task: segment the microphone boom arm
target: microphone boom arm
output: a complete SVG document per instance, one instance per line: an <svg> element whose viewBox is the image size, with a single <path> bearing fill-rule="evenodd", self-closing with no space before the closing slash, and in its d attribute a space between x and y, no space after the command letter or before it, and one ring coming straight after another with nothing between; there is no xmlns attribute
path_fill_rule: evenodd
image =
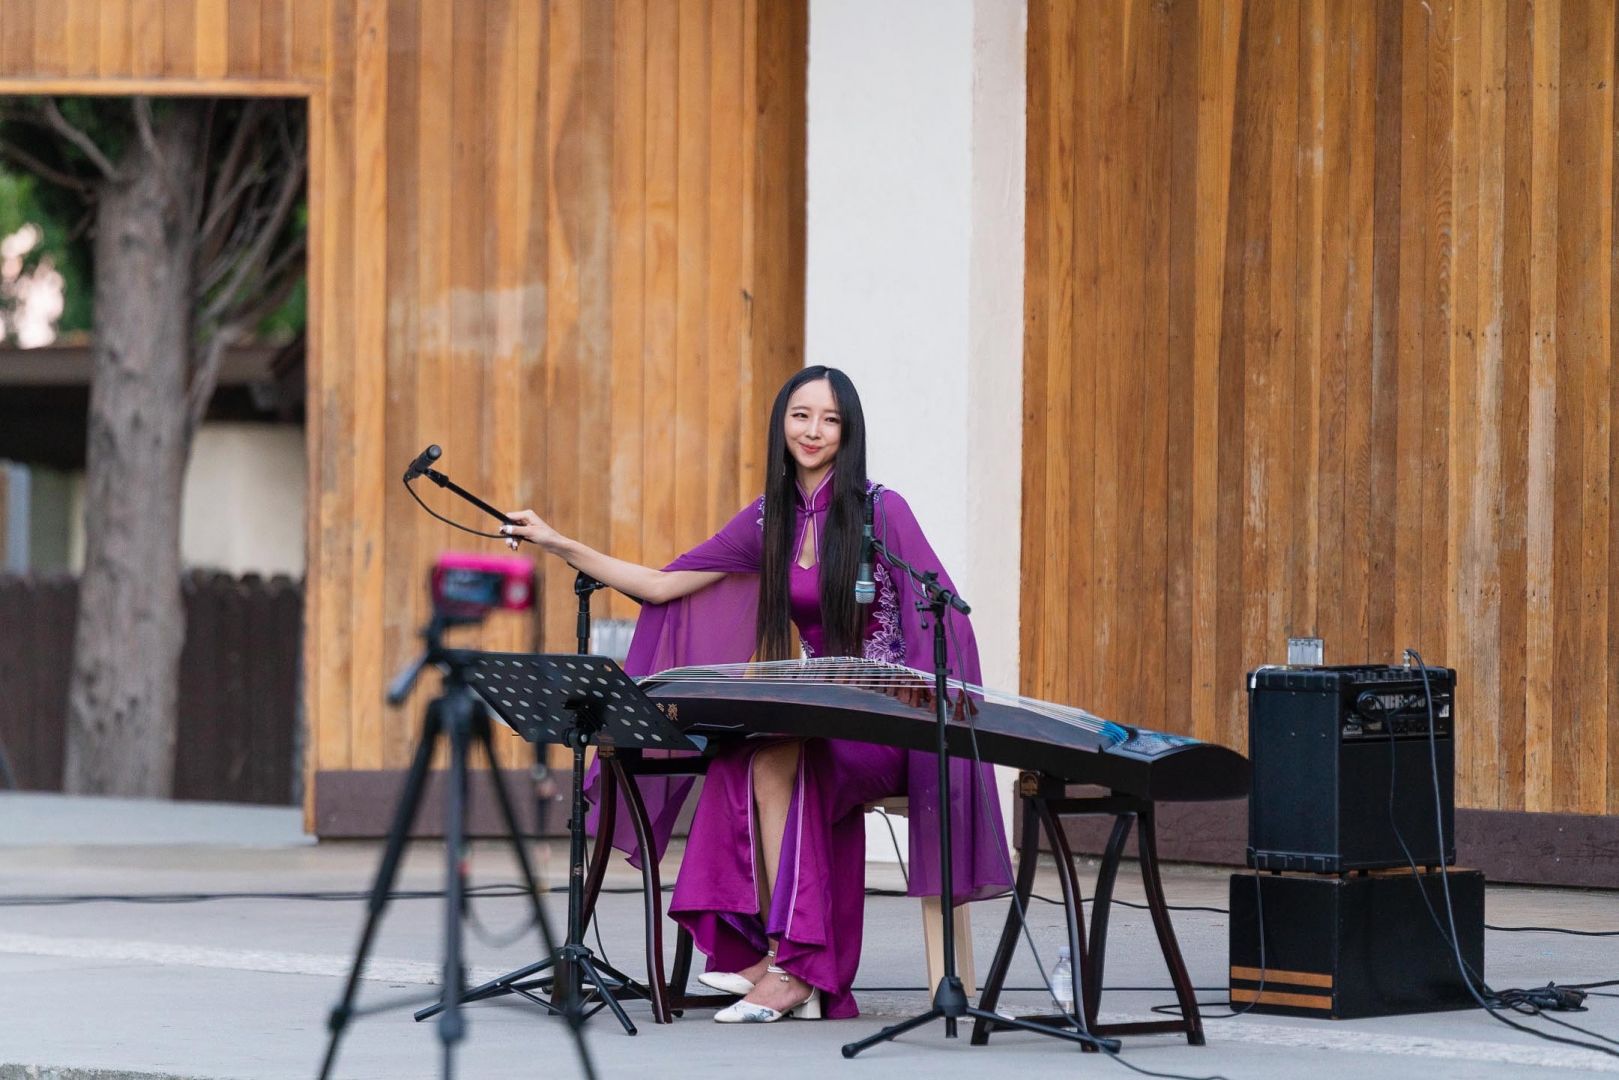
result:
<svg viewBox="0 0 1619 1080"><path fill-rule="evenodd" d="M419 475L424 476L442 488L446 488L504 524L515 525L516 521L475 495L467 491L433 468L426 468Z"/></svg>

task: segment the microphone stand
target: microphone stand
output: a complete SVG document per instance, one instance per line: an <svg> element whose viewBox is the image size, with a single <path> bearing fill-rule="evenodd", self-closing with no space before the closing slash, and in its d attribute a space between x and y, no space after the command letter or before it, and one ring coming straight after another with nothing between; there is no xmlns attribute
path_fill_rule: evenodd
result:
<svg viewBox="0 0 1619 1080"><path fill-rule="evenodd" d="M873 538L869 542L877 553L908 576L921 590L925 598L917 603L916 610L931 612L934 644L934 695L939 788L940 896L944 971L935 990L931 1009L841 1048L842 1056L849 1060L873 1045L884 1042L937 1019L945 1020L945 1038L957 1038L957 1020L969 1018L1010 1026L1116 1052L1119 1046L1118 1040L1098 1038L1085 1031L1069 1031L1009 1017L970 1005L956 967L953 908L953 864L950 773L947 745L948 716L947 685L948 654L945 619L952 609L966 616L972 609L958 595L940 584L938 571L921 571L893 553L882 541Z"/></svg>
<svg viewBox="0 0 1619 1080"><path fill-rule="evenodd" d="M424 476L442 488L446 488L478 508L505 524L514 524L512 519L483 500L464 489L452 481L445 475L429 466L414 475ZM405 481L407 485L414 476L407 475Z"/></svg>

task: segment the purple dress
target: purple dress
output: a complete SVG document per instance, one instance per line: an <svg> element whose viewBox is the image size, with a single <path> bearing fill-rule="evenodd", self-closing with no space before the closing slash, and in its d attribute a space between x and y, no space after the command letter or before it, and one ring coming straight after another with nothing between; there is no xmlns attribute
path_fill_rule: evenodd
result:
<svg viewBox="0 0 1619 1080"><path fill-rule="evenodd" d="M751 768L753 755L768 742L751 739L717 756L706 775L669 910L709 958L708 970L735 971L753 964L766 949L766 937L779 939L777 964L823 992L826 1017L856 1016L852 987L861 948L864 900L864 803L900 793L910 797L910 894L936 895L939 887L937 759L933 754L847 740L804 739L784 834L771 909L761 920L755 878ZM754 653L763 499L744 509L715 537L677 559L668 569L719 570L729 576L690 597L643 609L625 668L637 676L687 664L745 662ZM952 758L953 879L958 903L1008 891L1004 833L990 767ZM929 670L932 666L932 630L923 631L907 578L880 558L873 566L879 592L867 622L863 656ZM903 500L893 491L877 489L876 533L895 555L923 569L942 569ZM819 552L814 566L790 568L790 611L808 653L820 655ZM639 779L660 857L692 780L671 777ZM950 613L950 675L972 683L980 681L976 645L966 618ZM819 550L830 499L830 475L813 494L798 490L796 555L811 521ZM627 813L620 812L613 843L640 861Z"/></svg>

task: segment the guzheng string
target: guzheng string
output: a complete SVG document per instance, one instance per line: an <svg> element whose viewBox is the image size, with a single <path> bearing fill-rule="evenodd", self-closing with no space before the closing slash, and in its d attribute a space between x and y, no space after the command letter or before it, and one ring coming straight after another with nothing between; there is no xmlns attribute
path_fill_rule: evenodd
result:
<svg viewBox="0 0 1619 1080"><path fill-rule="evenodd" d="M645 681L668 682L710 682L729 678L754 682L787 682L827 684L886 693L899 689L933 689L934 674L916 668L855 658L820 657L799 660L767 661L671 668L651 676ZM1131 737L1127 728L1078 708L972 684L955 679L947 679L949 689L966 692L994 704L1013 707L1050 718L1072 728L1103 737L1117 745Z"/></svg>

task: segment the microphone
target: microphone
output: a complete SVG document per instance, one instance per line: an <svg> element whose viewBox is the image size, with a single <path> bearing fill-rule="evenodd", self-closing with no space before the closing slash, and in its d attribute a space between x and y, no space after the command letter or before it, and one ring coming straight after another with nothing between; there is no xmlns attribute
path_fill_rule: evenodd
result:
<svg viewBox="0 0 1619 1080"><path fill-rule="evenodd" d="M862 533L861 552L854 588L854 597L857 604L868 605L875 601L876 587L872 567L872 558L874 547L873 520L873 500L869 491L865 498L865 513Z"/></svg>
<svg viewBox="0 0 1619 1080"><path fill-rule="evenodd" d="M403 479L406 483L428 471L442 454L441 448L436 444L431 444L411 462L404 474Z"/></svg>

